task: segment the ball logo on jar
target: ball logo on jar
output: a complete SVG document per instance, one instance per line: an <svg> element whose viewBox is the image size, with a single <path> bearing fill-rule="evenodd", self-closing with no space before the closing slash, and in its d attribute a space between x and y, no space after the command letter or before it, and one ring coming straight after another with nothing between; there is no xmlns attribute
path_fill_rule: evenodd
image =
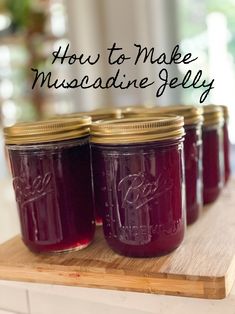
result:
<svg viewBox="0 0 235 314"><path fill-rule="evenodd" d="M16 197L16 201L23 207L27 204L35 201L43 197L47 194L52 192L52 188L51 190L50 185L52 174L48 172L43 176L38 176L32 180L32 183L30 184L27 179L23 174L23 176L15 177L13 180L13 186L15 191Z"/></svg>
<svg viewBox="0 0 235 314"><path fill-rule="evenodd" d="M137 210L139 209L152 200L155 199L164 192L166 191L165 187L166 183L163 177L159 176L157 180L156 180L145 173L140 173L136 174L128 175L119 182L118 186L118 190L122 192L124 189L124 193L121 193L124 195L122 205L123 208L133 205Z"/></svg>
<svg viewBox="0 0 235 314"><path fill-rule="evenodd" d="M150 174L140 172L135 174L130 174L119 181L117 185L118 196L114 197L115 205L112 210L112 217L115 219L109 219L110 225L112 232L112 236L117 237L124 243L135 245L141 245L149 243L151 240L153 227L151 223L151 206L148 204L153 201L156 205L160 196L169 191L172 187L172 182L164 178L166 177L162 174L155 178ZM112 222L118 224L118 228L112 227Z"/></svg>

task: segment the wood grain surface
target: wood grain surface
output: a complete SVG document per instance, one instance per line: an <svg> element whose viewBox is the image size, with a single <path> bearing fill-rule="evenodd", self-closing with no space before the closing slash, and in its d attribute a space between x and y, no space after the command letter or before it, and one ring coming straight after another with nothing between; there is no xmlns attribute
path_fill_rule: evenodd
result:
<svg viewBox="0 0 235 314"><path fill-rule="evenodd" d="M158 258L128 258L120 256L112 252L107 245L103 237L101 228L98 228L93 244L81 251L58 255L37 255L30 252L23 244L19 236L14 238L0 246L0 279L56 284L135 291L143 292L204 298L219 299L226 297L229 293L234 282L235 276L235 182L233 178L228 184L217 201L212 205L205 207L199 220L193 225L189 227L183 244L171 254Z"/></svg>

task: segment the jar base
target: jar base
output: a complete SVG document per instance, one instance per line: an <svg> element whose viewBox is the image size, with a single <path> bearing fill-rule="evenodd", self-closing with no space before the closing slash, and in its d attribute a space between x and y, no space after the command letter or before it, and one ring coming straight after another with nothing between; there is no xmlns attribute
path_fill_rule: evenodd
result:
<svg viewBox="0 0 235 314"><path fill-rule="evenodd" d="M158 253L151 253L147 254L135 253L137 254L133 253L129 254L128 252L122 252L115 249L111 248L114 252L122 256L133 258L150 258L159 257L163 256L168 255L176 250L181 244L178 245L178 246L172 249L166 250L167 251L162 251Z"/></svg>
<svg viewBox="0 0 235 314"><path fill-rule="evenodd" d="M188 209L187 212L187 225L190 225L194 223L198 220L200 213L202 209L202 206L198 206L197 204L196 209L195 207L192 211L192 209Z"/></svg>
<svg viewBox="0 0 235 314"><path fill-rule="evenodd" d="M226 185L230 179L230 173L229 175L225 175L224 185Z"/></svg>
<svg viewBox="0 0 235 314"><path fill-rule="evenodd" d="M204 190L203 195L203 203L204 205L209 204L215 201L218 197L220 193L220 190L222 189L217 188L216 189L206 190Z"/></svg>
<svg viewBox="0 0 235 314"><path fill-rule="evenodd" d="M184 235L184 230L181 231L183 232L178 235L178 241L176 241L170 245L164 247L161 245L152 244L150 247L146 248L147 247L138 246L138 248L123 246L119 244L119 245L112 243L106 239L108 246L116 253L122 256L137 258L147 258L158 257L166 255L174 251L175 250L182 244Z"/></svg>
<svg viewBox="0 0 235 314"><path fill-rule="evenodd" d="M72 252L79 251L86 248L87 247L92 243L92 241L86 244L81 245L74 247L66 249L53 251L51 252L44 252L47 254L64 254Z"/></svg>
<svg viewBox="0 0 235 314"><path fill-rule="evenodd" d="M102 226L103 224L103 223L102 219L98 218L96 218L95 222L96 226Z"/></svg>
<svg viewBox="0 0 235 314"><path fill-rule="evenodd" d="M89 241L89 242L77 245L74 245L70 247L68 247L61 249L50 250L42 249L37 249L34 247L27 245L24 243L29 250L33 253L40 254L57 255L64 254L68 253L82 250L89 246L92 242L92 241L93 240Z"/></svg>

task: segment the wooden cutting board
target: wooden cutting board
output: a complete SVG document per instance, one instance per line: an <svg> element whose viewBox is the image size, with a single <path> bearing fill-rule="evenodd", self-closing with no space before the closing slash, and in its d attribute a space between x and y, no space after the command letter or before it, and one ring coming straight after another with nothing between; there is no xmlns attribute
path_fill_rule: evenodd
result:
<svg viewBox="0 0 235 314"><path fill-rule="evenodd" d="M158 258L136 259L119 256L111 251L103 238L101 228L98 228L94 243L89 247L81 251L62 255L36 255L32 253L23 245L19 236L14 238L0 246L0 279L79 286L144 292L205 298L221 299L228 295L235 279L235 180L231 180L216 203L205 208L199 220L189 228L183 244L172 254Z"/></svg>

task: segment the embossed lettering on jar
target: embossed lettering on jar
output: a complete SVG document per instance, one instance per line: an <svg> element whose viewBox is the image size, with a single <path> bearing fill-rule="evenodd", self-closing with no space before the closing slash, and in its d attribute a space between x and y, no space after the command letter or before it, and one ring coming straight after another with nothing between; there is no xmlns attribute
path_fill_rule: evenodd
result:
<svg viewBox="0 0 235 314"><path fill-rule="evenodd" d="M62 252L86 247L93 239L95 226L92 199L91 180L89 134L89 126L92 120L88 117L74 119L54 120L32 123L17 124L10 128L5 128L5 137L10 159L13 178L13 185L20 219L22 238L26 246L34 252Z"/></svg>
<svg viewBox="0 0 235 314"><path fill-rule="evenodd" d="M144 257L161 255L170 252L180 245L183 239L185 226L184 188L183 161L183 139L184 133L182 117L161 117L157 119L124 119L117 121L100 121L92 124L91 131L91 142L94 185L95 205L102 214L104 235L111 248L118 253L129 256Z"/></svg>

